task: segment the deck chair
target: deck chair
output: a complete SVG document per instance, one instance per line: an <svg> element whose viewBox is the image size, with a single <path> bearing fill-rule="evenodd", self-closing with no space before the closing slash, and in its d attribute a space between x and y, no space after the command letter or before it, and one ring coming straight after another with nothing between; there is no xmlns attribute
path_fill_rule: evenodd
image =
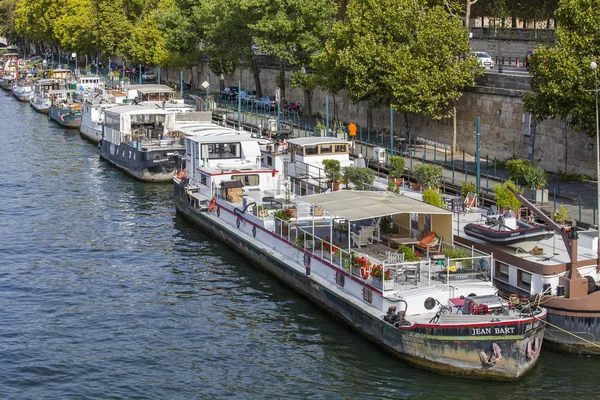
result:
<svg viewBox="0 0 600 400"><path fill-rule="evenodd" d="M468 193L464 200L465 208L469 212L472 208L477 207L477 195L474 193L470 193L472 192Z"/></svg>
<svg viewBox="0 0 600 400"><path fill-rule="evenodd" d="M415 249L419 250L425 254L426 258L429 258L430 254L439 254L442 250L442 244L443 240L436 237L435 233L431 232L427 232L421 239L419 243L415 244Z"/></svg>
<svg viewBox="0 0 600 400"><path fill-rule="evenodd" d="M355 246L359 247L368 245L373 243L374 227L362 227L358 233L352 232L351 235L352 241Z"/></svg>
<svg viewBox="0 0 600 400"><path fill-rule="evenodd" d="M387 251L386 254L386 258L385 262L389 264L399 264L404 262L404 254L402 253Z"/></svg>

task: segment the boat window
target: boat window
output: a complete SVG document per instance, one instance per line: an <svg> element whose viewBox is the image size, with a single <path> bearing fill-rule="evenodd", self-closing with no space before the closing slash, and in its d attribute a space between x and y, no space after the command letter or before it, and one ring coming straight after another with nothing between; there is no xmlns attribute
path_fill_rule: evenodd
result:
<svg viewBox="0 0 600 400"><path fill-rule="evenodd" d="M340 145L335 145L335 152L338 153L346 153L348 152L346 144L342 144Z"/></svg>
<svg viewBox="0 0 600 400"><path fill-rule="evenodd" d="M521 288L525 289L529 291L531 288L531 274L521 270L518 270L517 277L517 285Z"/></svg>
<svg viewBox="0 0 600 400"><path fill-rule="evenodd" d="M300 146L294 145L293 146L295 149L296 150L292 152L295 152L295 154L302 156L304 155L303 150L304 149Z"/></svg>
<svg viewBox="0 0 600 400"><path fill-rule="evenodd" d="M320 148L320 154L332 154L333 152L333 146L330 144L326 145L321 145Z"/></svg>
<svg viewBox="0 0 600 400"><path fill-rule="evenodd" d="M186 140L186 152L187 154L191 154L191 140Z"/></svg>
<svg viewBox="0 0 600 400"><path fill-rule="evenodd" d="M208 155L207 153L209 159L237 158L241 158L240 151L240 143L218 143L214 144L207 144Z"/></svg>
<svg viewBox="0 0 600 400"><path fill-rule="evenodd" d="M338 285L343 287L345 283L345 277L342 272L338 271L336 271L336 279L335 277L336 282Z"/></svg>
<svg viewBox="0 0 600 400"><path fill-rule="evenodd" d="M268 156L267 155L266 161L267 159L267 164L268 166L272 166L273 165L273 161L272 157Z"/></svg>
<svg viewBox="0 0 600 400"><path fill-rule="evenodd" d="M509 267L508 265L498 261L496 261L496 264L495 277L500 280L507 282L509 282Z"/></svg>
<svg viewBox="0 0 600 400"><path fill-rule="evenodd" d="M201 184L206 185L207 185L208 177L206 174L201 174Z"/></svg>
<svg viewBox="0 0 600 400"><path fill-rule="evenodd" d="M318 153L318 146L314 145L312 146L306 146L304 147L305 153L305 155L317 155Z"/></svg>
<svg viewBox="0 0 600 400"><path fill-rule="evenodd" d="M365 287L363 287L363 299L368 302L371 303L372 303L373 297L373 292L369 289Z"/></svg>
<svg viewBox="0 0 600 400"><path fill-rule="evenodd" d="M232 176L232 180L236 180L241 181L244 185L245 186L259 186L260 179L258 174L252 174L250 175L234 175Z"/></svg>

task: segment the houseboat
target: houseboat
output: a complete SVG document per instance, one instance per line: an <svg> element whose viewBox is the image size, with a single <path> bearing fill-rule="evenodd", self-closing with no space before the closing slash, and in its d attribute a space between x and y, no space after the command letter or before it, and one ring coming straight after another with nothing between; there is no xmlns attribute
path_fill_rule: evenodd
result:
<svg viewBox="0 0 600 400"><path fill-rule="evenodd" d="M81 134L87 139L96 143L100 141L102 137L102 124L104 120L104 114L105 110L119 105L129 104L156 105L167 110L177 110L183 112L190 112L195 111L195 107L185 104L182 99L174 99L175 91L166 85L129 85L122 90L109 90L104 88L104 84L98 84L92 92L85 92L80 101L83 105L80 129Z"/></svg>
<svg viewBox="0 0 600 400"><path fill-rule="evenodd" d="M15 97L21 101L28 102L33 92L33 75L27 70L20 70L16 74L12 89L12 92Z"/></svg>
<svg viewBox="0 0 600 400"><path fill-rule="evenodd" d="M0 78L0 87L5 90L12 90L18 66L17 58L19 53L10 53L5 55L4 56L4 60L2 72L2 76Z"/></svg>
<svg viewBox="0 0 600 400"><path fill-rule="evenodd" d="M53 101L62 96L60 90L64 90L64 84L61 80L55 79L39 79L34 82L33 91L29 101L31 105L36 111L47 114L49 113L49 109Z"/></svg>
<svg viewBox="0 0 600 400"><path fill-rule="evenodd" d="M102 139L97 145L102 158L136 178L144 181L169 182L176 173L177 163L185 155L185 143L181 133L176 130L176 121L194 119L210 121L211 113L185 113L180 110L164 109L155 105L138 105L115 106L104 110L104 117Z"/></svg>
<svg viewBox="0 0 600 400"><path fill-rule="evenodd" d="M53 92L51 95L52 99L52 103L49 109L49 118L61 125L67 128L79 128L81 120L81 111L82 105L73 101L76 94L76 90L59 90Z"/></svg>
<svg viewBox="0 0 600 400"><path fill-rule="evenodd" d="M466 259L404 261L404 256L385 244L380 229L385 220L398 225L405 236L411 229L411 221L416 220L415 226L423 230L434 229L452 245L453 220L451 212L402 196L390 193L346 190L295 197L295 188L276 166L282 160L291 168L289 140L287 155L271 144L271 149L264 148L254 139L237 135L216 137L190 136L186 138L186 167L173 178L176 210L204 231L225 242L257 266L267 271L387 351L410 364L427 370L464 377L503 380L517 380L535 365L539 357L544 331L545 310L530 302L513 305L496 295L491 280L493 256L473 250ZM459 263L472 266L468 271L456 271Z"/></svg>
<svg viewBox="0 0 600 400"><path fill-rule="evenodd" d="M536 296L540 299L540 304L548 310L545 340L549 347L557 350L585 354L600 354L600 293L597 283L599 279L598 231L593 229L573 229L559 226L524 197L515 193L521 203L549 228L555 233L549 238L545 235L541 238L515 243L501 243L482 236L470 234L456 236L454 240L466 246L473 246L476 250L494 253L494 284L506 295L518 302L521 297L530 298ZM461 223L469 223L469 212L460 216ZM489 215L484 218L489 221Z"/></svg>

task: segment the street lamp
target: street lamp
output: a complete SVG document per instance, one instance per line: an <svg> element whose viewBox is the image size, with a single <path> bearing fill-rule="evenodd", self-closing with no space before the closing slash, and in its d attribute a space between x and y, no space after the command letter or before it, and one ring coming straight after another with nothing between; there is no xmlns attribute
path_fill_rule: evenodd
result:
<svg viewBox="0 0 600 400"><path fill-rule="evenodd" d="M596 62L592 61L589 67L594 71L595 85L595 97L596 119L596 138L597 160L597 199L596 203L599 210L600 208L600 135L599 124L598 101L598 91L597 70L597 66ZM598 240L600 241L600 215L599 218L599 236ZM600 263L600 245L597 252L599 252L598 257Z"/></svg>

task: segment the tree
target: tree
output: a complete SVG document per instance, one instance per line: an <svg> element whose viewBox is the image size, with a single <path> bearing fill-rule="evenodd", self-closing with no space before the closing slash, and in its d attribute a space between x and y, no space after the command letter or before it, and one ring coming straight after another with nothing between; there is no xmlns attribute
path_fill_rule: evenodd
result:
<svg viewBox="0 0 600 400"><path fill-rule="evenodd" d="M291 84L304 90L305 108L310 116L312 92L319 82L317 78L306 72L306 67L310 65L313 54L321 50L328 36L338 9L336 2L331 0L296 1L292 0L252 0L251 3L262 10L261 17L256 23L250 26L254 31L254 38L261 51L281 59L280 84L285 84L283 65L286 64L292 67ZM284 94L286 87L282 87Z"/></svg>
<svg viewBox="0 0 600 400"><path fill-rule="evenodd" d="M18 0L0 0L0 36L6 37L9 40L16 40L18 36L16 29L17 8Z"/></svg>
<svg viewBox="0 0 600 400"><path fill-rule="evenodd" d="M476 76L482 73L473 57L467 57L470 49L467 32L458 17L451 16L440 6L426 8L424 0L351 0L348 4L348 19L335 24L331 36L322 52L315 57L316 65L334 68L324 78L334 86L338 85L337 78L330 78L334 73L342 76L352 102L367 101L371 107L390 105L397 111L404 114L408 131L408 113L423 113L435 119L451 117L453 103L460 98L465 87L474 85Z"/></svg>
<svg viewBox="0 0 600 400"><path fill-rule="evenodd" d="M594 90L595 86L594 73L589 66L592 60L600 64L600 60L594 55L600 55L600 3L593 0L566 0L561 3L557 13L557 27L556 31L557 41L554 46L544 46L537 48L530 62L531 84L531 91L524 96L525 108L536 120L559 119L576 131L587 134L592 137L596 135L595 104Z"/></svg>

